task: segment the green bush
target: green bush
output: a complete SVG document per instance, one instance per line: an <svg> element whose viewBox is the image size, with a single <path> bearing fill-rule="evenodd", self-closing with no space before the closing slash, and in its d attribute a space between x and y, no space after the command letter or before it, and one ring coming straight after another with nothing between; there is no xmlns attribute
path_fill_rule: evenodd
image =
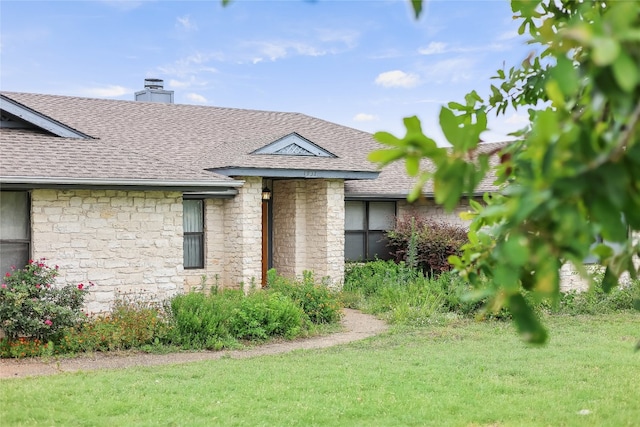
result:
<svg viewBox="0 0 640 427"><path fill-rule="evenodd" d="M234 305L239 305L243 297L242 291L227 290L218 292L212 292L209 296L203 293L195 292L175 296L170 303L173 329L169 339L172 343L187 348L204 349L220 349L233 340L228 324Z"/></svg>
<svg viewBox="0 0 640 427"><path fill-rule="evenodd" d="M321 283L317 283L312 272L308 271L303 272L303 277L302 281L291 280L278 275L275 269L271 269L268 273L267 278L268 290L278 292L291 298L294 302L300 306L310 321L315 324L326 324L335 323L340 320L342 313L342 306L339 294L333 291L325 284Z"/></svg>
<svg viewBox="0 0 640 427"><path fill-rule="evenodd" d="M66 328L74 325L85 318L85 314L81 311L89 286L83 284L60 286L55 286L55 279L58 274L58 267L50 268L45 263L45 259L37 261L30 260L28 264L22 269L6 273L0 286L0 327L4 332L9 341L24 337L37 339L41 342L46 342Z"/></svg>
<svg viewBox="0 0 640 427"><path fill-rule="evenodd" d="M160 303L144 300L141 296L131 295L122 295L113 303L111 311L89 319L76 327L66 329L63 334L55 343L55 353L70 353L100 351L110 351L130 349L138 349L148 346L158 346L165 341L170 329L164 309Z"/></svg>
<svg viewBox="0 0 640 427"><path fill-rule="evenodd" d="M453 268L448 261L448 256L461 254L461 247L468 242L467 231L463 227L443 222L432 220L422 216L406 215L397 219L395 227L386 234L395 262L403 261L412 267L416 267L429 277L436 276Z"/></svg>
<svg viewBox="0 0 640 427"><path fill-rule="evenodd" d="M257 291L251 293L241 301L239 307L233 309L229 322L229 329L233 337L237 339L264 340L270 337L279 336L291 339L300 334L304 323L305 315L301 307L297 305L288 297L276 292L269 292Z"/></svg>

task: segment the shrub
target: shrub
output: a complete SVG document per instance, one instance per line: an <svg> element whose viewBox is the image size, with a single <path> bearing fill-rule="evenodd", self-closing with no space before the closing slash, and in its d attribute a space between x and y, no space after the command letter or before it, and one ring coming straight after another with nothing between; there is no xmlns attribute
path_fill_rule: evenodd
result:
<svg viewBox="0 0 640 427"><path fill-rule="evenodd" d="M275 269L269 270L267 278L268 290L278 292L291 298L294 302L300 306L310 321L316 324L326 324L338 322L342 314L342 305L338 293L333 291L325 284L321 283L317 283L312 272L308 271L303 272L303 277L302 281L291 280L278 275Z"/></svg>
<svg viewBox="0 0 640 427"><path fill-rule="evenodd" d="M9 340L15 340L19 337L28 337L35 338L42 342L46 342L59 332L66 328L74 325L85 317L81 310L89 287L81 283L77 286L69 285L59 287L55 285L55 278L58 274L58 267L49 268L42 259L38 261L30 260L28 265L23 268L6 274L0 287L0 327L4 332Z"/></svg>
<svg viewBox="0 0 640 427"><path fill-rule="evenodd" d="M462 246L468 241L467 232L463 227L429 219L421 216L406 215L396 220L396 226L386 234L393 257L396 262L404 261L411 267L418 267L425 275L436 276L452 269L447 258L452 255L460 255Z"/></svg>
<svg viewBox="0 0 640 427"><path fill-rule="evenodd" d="M238 339L262 340L275 336L282 336L288 338L292 338L300 334L303 326L305 315L302 309L289 298L277 292L269 292L257 291L251 293L241 301L240 305L233 310L229 322L229 328L232 335Z"/></svg>
<svg viewBox="0 0 640 427"><path fill-rule="evenodd" d="M139 348L146 346L160 345L167 338L170 327L163 307L158 302L146 301L137 295L122 295L113 303L111 312L99 315L73 328L68 328L56 343L56 353L69 353L95 351L109 351Z"/></svg>
<svg viewBox="0 0 640 427"><path fill-rule="evenodd" d="M10 339L6 337L0 340L0 358L13 358L36 357L51 353L50 350L54 345L50 342L43 342L36 338L20 337L16 339Z"/></svg>
<svg viewBox="0 0 640 427"><path fill-rule="evenodd" d="M170 336L170 342L188 348L220 349L226 346L233 338L229 330L228 322L234 305L238 305L244 296L241 291L226 290L218 292L213 292L209 295L197 292L192 292L174 297L170 302L173 331Z"/></svg>

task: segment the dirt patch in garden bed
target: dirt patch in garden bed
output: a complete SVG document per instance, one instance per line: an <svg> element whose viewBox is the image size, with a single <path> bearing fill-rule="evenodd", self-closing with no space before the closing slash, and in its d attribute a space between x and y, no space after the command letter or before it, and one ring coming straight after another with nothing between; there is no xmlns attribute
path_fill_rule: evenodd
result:
<svg viewBox="0 0 640 427"><path fill-rule="evenodd" d="M344 309L344 315L341 321L344 331L328 335L291 341L280 341L241 350L210 351L196 352L182 352L166 354L157 354L139 353L123 355L104 353L95 353L90 355L73 358L60 358L4 359L0 360L0 378L18 378L30 376L49 375L67 372L86 371L102 369L121 369L136 366L153 366L183 363L206 360L219 359L224 357L237 358L246 358L284 353L300 349L311 349L324 348L359 340L384 332L388 328L385 323L373 316L362 313L356 310Z"/></svg>

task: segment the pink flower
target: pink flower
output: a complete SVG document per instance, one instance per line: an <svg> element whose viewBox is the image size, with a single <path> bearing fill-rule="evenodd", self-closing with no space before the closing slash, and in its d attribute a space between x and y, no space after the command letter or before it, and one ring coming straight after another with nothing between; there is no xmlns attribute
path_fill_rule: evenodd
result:
<svg viewBox="0 0 640 427"><path fill-rule="evenodd" d="M55 270L58 270L59 268L59 266L57 265L55 265Z"/></svg>
<svg viewBox="0 0 640 427"><path fill-rule="evenodd" d="M5 277L11 277L11 275L8 271L5 275Z"/></svg>
<svg viewBox="0 0 640 427"><path fill-rule="evenodd" d="M2 289L6 289L7 288L6 284L3 283L1 286Z"/></svg>
<svg viewBox="0 0 640 427"><path fill-rule="evenodd" d="M81 290L85 287L84 286L81 282L80 284L78 284L77 288Z"/></svg>
<svg viewBox="0 0 640 427"><path fill-rule="evenodd" d="M44 324L48 326L51 326L52 325L52 321L48 319L44 321Z"/></svg>
<svg viewBox="0 0 640 427"><path fill-rule="evenodd" d="M37 284L35 285L36 289L40 289L41 287L41 285L39 284Z"/></svg>
<svg viewBox="0 0 640 427"><path fill-rule="evenodd" d="M31 258L28 262L29 264L33 264L34 262L33 258L32 260Z"/></svg>

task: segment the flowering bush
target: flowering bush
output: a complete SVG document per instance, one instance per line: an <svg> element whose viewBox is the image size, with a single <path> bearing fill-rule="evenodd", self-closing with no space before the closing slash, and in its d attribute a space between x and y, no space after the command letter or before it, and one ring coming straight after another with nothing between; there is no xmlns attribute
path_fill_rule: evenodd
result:
<svg viewBox="0 0 640 427"><path fill-rule="evenodd" d="M67 326L72 326L85 316L81 311L89 286L82 284L61 286L54 286L55 278L58 274L58 267L49 268L42 259L38 261L30 260L27 266L22 269L6 273L0 286L0 326L9 341L15 340L19 337L29 337L36 338L44 342Z"/></svg>

